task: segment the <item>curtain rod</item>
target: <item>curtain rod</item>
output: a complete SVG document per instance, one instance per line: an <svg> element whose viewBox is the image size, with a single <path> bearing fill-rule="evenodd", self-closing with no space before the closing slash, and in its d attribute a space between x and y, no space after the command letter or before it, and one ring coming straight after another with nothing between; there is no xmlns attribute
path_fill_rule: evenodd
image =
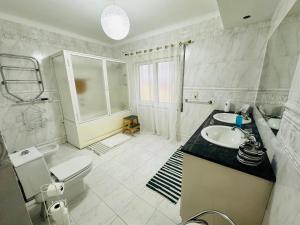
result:
<svg viewBox="0 0 300 225"><path fill-rule="evenodd" d="M187 45L194 43L195 42L191 40L187 40L189 41L180 42L176 44L172 44L172 43L167 45L159 46L158 46L154 48L152 48L140 50L128 52L123 52L124 56L131 56L140 54L145 53L150 53L154 51L154 50L158 51L164 49L168 49L170 46L171 48L176 46L176 45L180 46Z"/></svg>

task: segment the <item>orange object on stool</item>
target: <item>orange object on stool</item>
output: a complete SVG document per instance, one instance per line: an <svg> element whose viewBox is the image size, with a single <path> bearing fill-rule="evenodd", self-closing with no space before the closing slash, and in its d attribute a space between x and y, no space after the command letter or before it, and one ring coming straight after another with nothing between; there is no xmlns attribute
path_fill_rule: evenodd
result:
<svg viewBox="0 0 300 225"><path fill-rule="evenodd" d="M138 120L138 116L134 115L130 115L130 116L123 118L123 133L128 133L132 135L137 132L140 131L140 125Z"/></svg>

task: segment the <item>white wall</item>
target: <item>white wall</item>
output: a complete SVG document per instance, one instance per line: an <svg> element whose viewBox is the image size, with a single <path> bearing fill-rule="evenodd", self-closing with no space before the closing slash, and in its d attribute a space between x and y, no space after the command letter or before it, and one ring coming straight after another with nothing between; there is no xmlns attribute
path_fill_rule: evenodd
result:
<svg viewBox="0 0 300 225"><path fill-rule="evenodd" d="M254 103L258 84L269 27L269 23L261 23L249 25L232 29L223 30L220 16L215 16L200 23L166 33L150 37L149 38L129 43L119 47L121 51L145 49L176 42L191 39L196 42L189 46L187 52L186 69L184 89L184 98L191 98L196 93L199 101L217 100L213 106L189 104L184 104L184 111L181 115L181 135L183 139L188 138L199 126L211 111L216 108L223 108L224 101L231 99L233 105L232 110L236 109L244 103Z"/></svg>
<svg viewBox="0 0 300 225"><path fill-rule="evenodd" d="M55 33L7 21L0 19L0 52L24 55L37 57L41 62L43 77L45 82L46 90L42 97L48 97L55 102L34 105L33 107L16 105L11 101L0 95L0 130L4 135L10 152L31 146L53 141L54 140L63 141L65 137L65 133L62 121L62 116L59 104L59 96L54 75L52 74L50 65L47 56L55 53L63 49L98 55L111 57L115 56L112 48L103 46L99 44L85 41ZM28 131L24 123L22 113L26 111L30 113L36 110L40 110L44 111L42 119L46 120L44 127ZM3 88L1 84L1 90L3 94Z"/></svg>

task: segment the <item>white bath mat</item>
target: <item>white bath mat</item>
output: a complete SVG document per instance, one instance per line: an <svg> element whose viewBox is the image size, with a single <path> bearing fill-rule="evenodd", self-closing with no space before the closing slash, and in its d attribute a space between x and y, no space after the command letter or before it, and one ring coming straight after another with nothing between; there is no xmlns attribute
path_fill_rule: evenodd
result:
<svg viewBox="0 0 300 225"><path fill-rule="evenodd" d="M115 135L98 142L95 143L87 147L92 150L97 154L100 155L104 154L113 148L123 143L131 138L132 137L121 133Z"/></svg>

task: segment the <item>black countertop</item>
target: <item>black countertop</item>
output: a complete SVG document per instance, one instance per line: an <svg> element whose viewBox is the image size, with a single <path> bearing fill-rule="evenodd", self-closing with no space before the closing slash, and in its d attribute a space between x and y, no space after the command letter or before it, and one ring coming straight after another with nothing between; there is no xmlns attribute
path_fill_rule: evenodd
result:
<svg viewBox="0 0 300 225"><path fill-rule="evenodd" d="M217 121L213 118L213 114L222 113L223 111L218 110L214 110L198 129L186 143L181 149L184 152L192 155L198 157L229 167L233 169L259 177L270 181L275 182L276 178L268 158L266 154L263 163L256 167L247 166L239 162L236 157L238 152L238 150L218 146L207 141L201 136L201 130L206 127L212 125L217 125L234 126L234 124L229 124ZM261 139L258 130L254 121L253 116L251 124L245 124L242 128L246 130L251 130L257 140L261 142Z"/></svg>

